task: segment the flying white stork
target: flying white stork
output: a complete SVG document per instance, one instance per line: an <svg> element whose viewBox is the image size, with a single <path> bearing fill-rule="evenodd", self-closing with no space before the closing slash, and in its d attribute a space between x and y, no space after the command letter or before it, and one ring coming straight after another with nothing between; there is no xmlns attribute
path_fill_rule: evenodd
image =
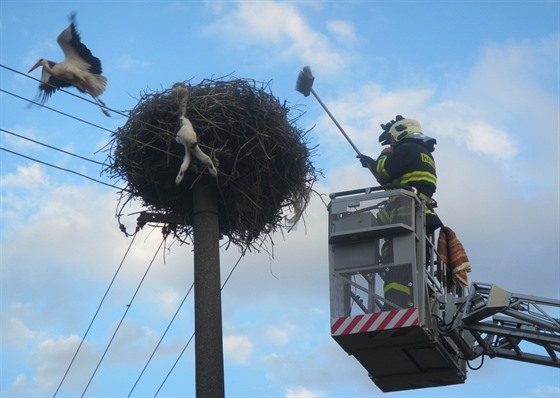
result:
<svg viewBox="0 0 560 398"><path fill-rule="evenodd" d="M70 17L70 25L58 36L57 41L65 55L64 61L58 63L45 59L41 59L30 69L28 73L42 65L41 82L39 85L39 99L42 104L58 89L72 86L77 88L80 92L90 94L99 105L102 111L106 116L110 116L107 110L103 108L105 104L102 100L98 98L105 90L107 82L107 78L101 75L102 71L101 63L81 41L75 22L76 14L72 13Z"/></svg>
<svg viewBox="0 0 560 398"><path fill-rule="evenodd" d="M203 153L198 144L197 139L197 135L190 120L181 114L180 119L181 126L175 138L177 143L184 145L185 151L184 157L175 181L178 186L183 179L185 171L189 168L192 153L197 159L208 167L210 173L213 177L217 177L217 170L210 157Z"/></svg>

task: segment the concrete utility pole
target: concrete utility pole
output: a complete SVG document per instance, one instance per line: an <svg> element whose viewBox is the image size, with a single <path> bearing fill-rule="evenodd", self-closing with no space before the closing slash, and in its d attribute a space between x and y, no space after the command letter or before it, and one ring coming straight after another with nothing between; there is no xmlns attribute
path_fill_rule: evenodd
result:
<svg viewBox="0 0 560 398"><path fill-rule="evenodd" d="M214 181L207 183L203 181L193 185L193 237L194 241L195 331L195 356L196 394L197 398L218 398L225 397L224 380L222 328L220 261L219 256L219 219L216 187Z"/></svg>

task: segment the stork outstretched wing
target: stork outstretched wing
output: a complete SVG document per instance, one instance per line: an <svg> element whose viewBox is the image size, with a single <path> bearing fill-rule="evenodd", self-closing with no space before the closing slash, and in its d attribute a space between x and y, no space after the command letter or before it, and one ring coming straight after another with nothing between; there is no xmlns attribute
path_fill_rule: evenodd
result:
<svg viewBox="0 0 560 398"><path fill-rule="evenodd" d="M101 61L96 57L92 53L81 41L81 37L76 27L76 14L72 13L70 17L71 24L58 36L57 41L64 53L66 59L83 64L87 64L86 68L92 73L100 75L102 72Z"/></svg>

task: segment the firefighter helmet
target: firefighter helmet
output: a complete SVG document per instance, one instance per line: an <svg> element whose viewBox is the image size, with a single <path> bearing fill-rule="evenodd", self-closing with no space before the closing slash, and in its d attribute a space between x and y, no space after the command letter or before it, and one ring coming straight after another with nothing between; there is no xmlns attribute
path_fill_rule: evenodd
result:
<svg viewBox="0 0 560 398"><path fill-rule="evenodd" d="M388 133L392 139L392 143L395 147L404 140L414 140L426 146L426 147L430 152L434 152L434 147L437 143L436 139L423 134L419 122L413 119L401 119L392 124Z"/></svg>
<svg viewBox="0 0 560 398"><path fill-rule="evenodd" d="M413 138L424 138L419 122L413 119L402 119L395 122L390 128L389 133L393 140L393 142L397 143L408 137Z"/></svg>

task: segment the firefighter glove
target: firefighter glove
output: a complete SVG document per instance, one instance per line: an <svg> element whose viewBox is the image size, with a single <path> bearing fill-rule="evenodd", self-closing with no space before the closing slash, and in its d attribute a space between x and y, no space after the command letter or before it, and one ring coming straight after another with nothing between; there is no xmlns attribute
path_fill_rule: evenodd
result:
<svg viewBox="0 0 560 398"><path fill-rule="evenodd" d="M360 154L356 156L360 161L363 167L366 168L373 170L376 166L376 161L367 155Z"/></svg>

